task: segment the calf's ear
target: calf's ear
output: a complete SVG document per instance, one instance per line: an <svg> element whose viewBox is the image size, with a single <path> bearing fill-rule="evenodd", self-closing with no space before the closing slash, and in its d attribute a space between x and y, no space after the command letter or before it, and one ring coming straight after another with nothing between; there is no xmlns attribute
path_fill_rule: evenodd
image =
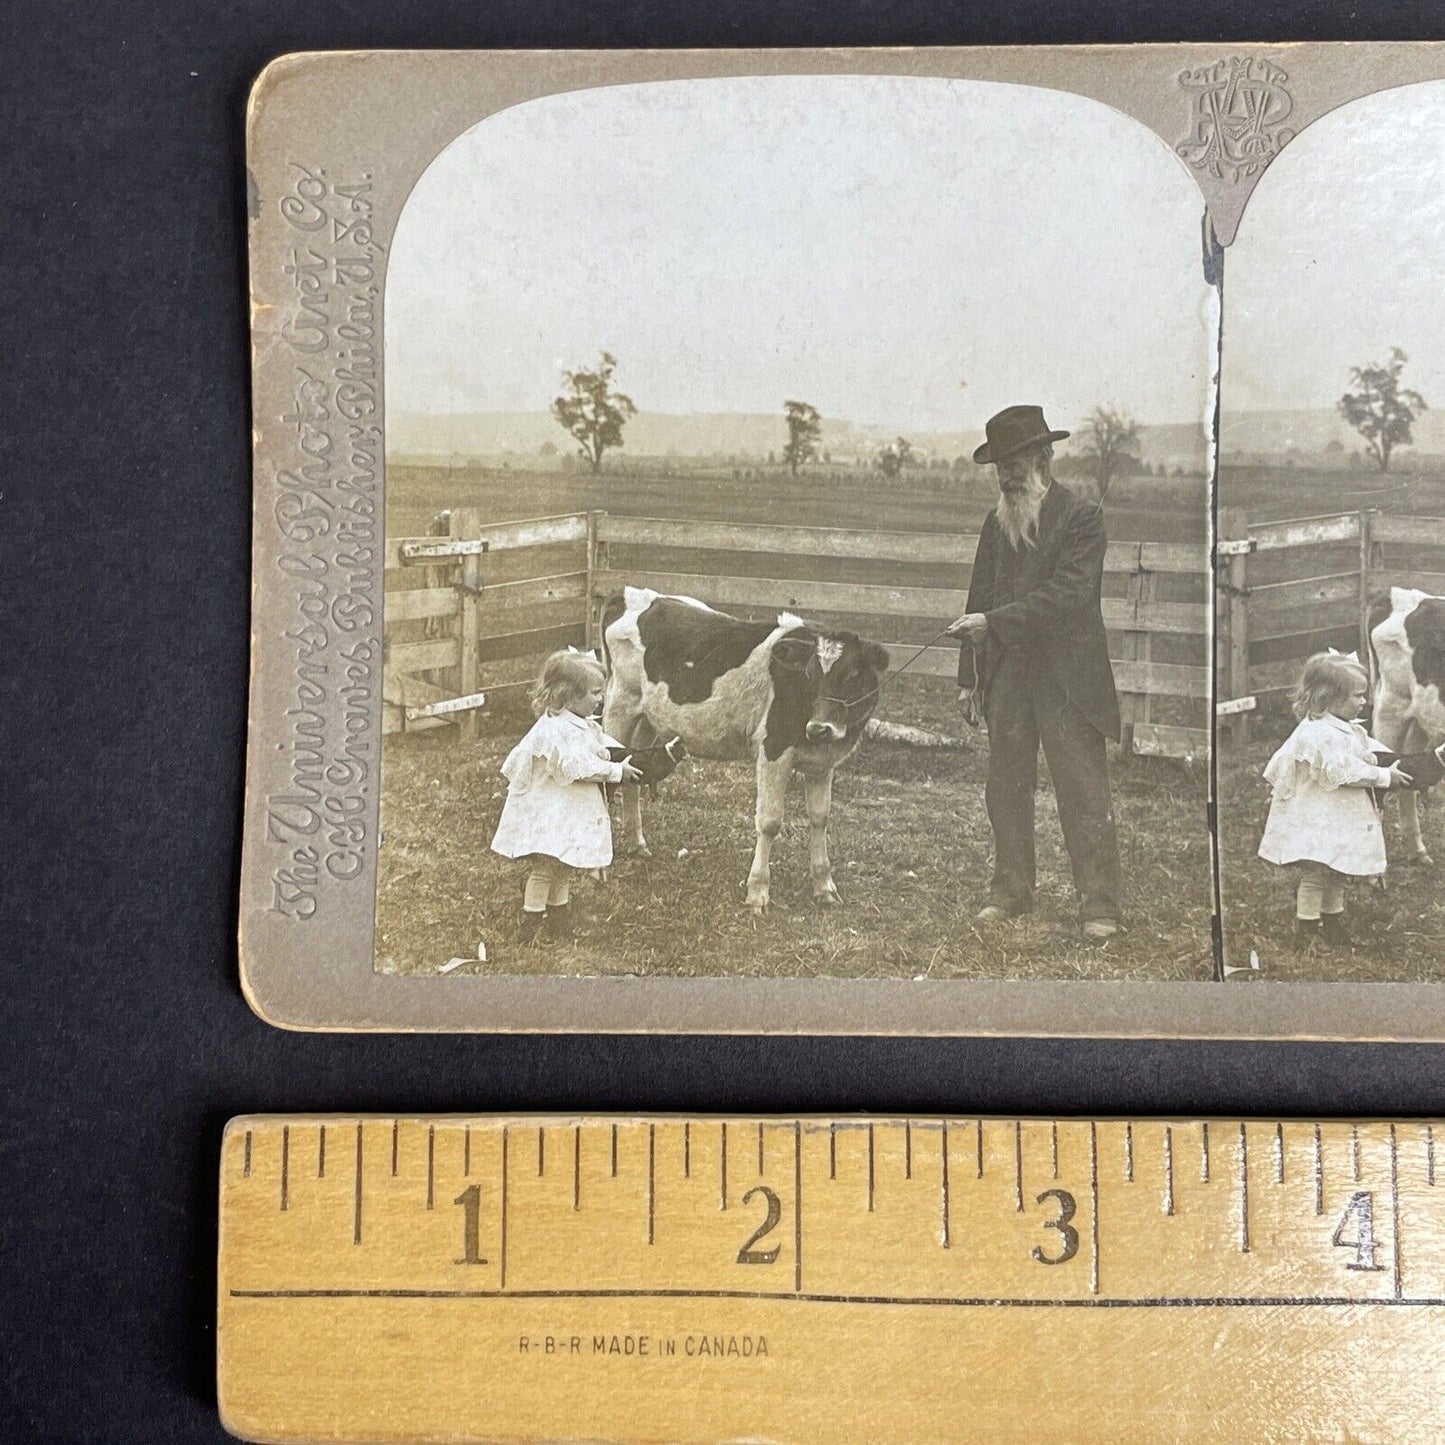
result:
<svg viewBox="0 0 1445 1445"><path fill-rule="evenodd" d="M869 642L863 645L863 660L868 667L881 674L887 671L890 665L891 659L889 652L880 644Z"/></svg>

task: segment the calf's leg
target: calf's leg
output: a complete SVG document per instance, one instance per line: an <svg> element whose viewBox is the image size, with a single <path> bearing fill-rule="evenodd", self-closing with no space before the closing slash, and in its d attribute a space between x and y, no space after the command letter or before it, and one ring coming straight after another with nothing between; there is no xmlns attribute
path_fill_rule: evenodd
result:
<svg viewBox="0 0 1445 1445"><path fill-rule="evenodd" d="M621 855L647 858L651 856L642 828L641 790L638 784L619 784L620 830L617 850ZM643 715L616 712L604 713L604 729L625 747L635 749L650 746L654 740L652 727Z"/></svg>
<svg viewBox="0 0 1445 1445"><path fill-rule="evenodd" d="M1412 790L1398 790L1399 812L1404 844L1405 861L1427 863L1432 862L1422 839L1416 793ZM1376 738L1392 752L1403 753L1409 750L1408 744L1415 729L1412 721L1400 715L1397 709L1382 705L1377 707L1373 722Z"/></svg>
<svg viewBox="0 0 1445 1445"><path fill-rule="evenodd" d="M837 888L832 877L827 841L827 830L830 816L833 775L832 769L823 772L805 775L805 791L810 831L810 870L815 901L828 906L840 902Z"/></svg>
<svg viewBox="0 0 1445 1445"><path fill-rule="evenodd" d="M761 914L767 909L770 899L770 859L772 844L783 824L787 785L793 769L793 757L790 749L777 760L769 760L760 749L757 762L756 835L755 853L747 880L746 906L755 914Z"/></svg>

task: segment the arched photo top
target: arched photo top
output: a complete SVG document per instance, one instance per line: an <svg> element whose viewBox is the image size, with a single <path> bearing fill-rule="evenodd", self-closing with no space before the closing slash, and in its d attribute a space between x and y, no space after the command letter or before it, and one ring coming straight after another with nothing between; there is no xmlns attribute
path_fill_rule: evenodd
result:
<svg viewBox="0 0 1445 1445"><path fill-rule="evenodd" d="M1445 253L1445 172L1441 166L1439 138L1445 131L1445 80L1392 88L1342 105L1312 123L1270 164L1249 201L1226 262L1223 442L1247 450L1265 450L1272 437L1307 451L1353 449L1361 442L1335 408L1356 367L1388 362L1395 347L1409 358L1402 382L1445 406ZM1445 451L1445 418L1427 411L1418 421L1414 441L1432 451ZM1245 426L1243 413L1298 413L1300 418L1287 436Z"/></svg>
<svg viewBox="0 0 1445 1445"><path fill-rule="evenodd" d="M1201 424L1207 405L1212 340L1199 243L1200 196L1186 165L1144 125L1093 99L1020 84L893 76L817 75L652 82L569 92L522 104L479 123L441 151L415 185L396 227L387 277L386 370L390 451L410 450L435 418L481 413L545 415L564 368L593 363L604 348L618 358L617 382L645 413L779 413L785 398L803 397L828 417L918 431L978 430L989 415L1018 400L1043 403L1069 427L1099 404L1121 407L1146 424Z"/></svg>

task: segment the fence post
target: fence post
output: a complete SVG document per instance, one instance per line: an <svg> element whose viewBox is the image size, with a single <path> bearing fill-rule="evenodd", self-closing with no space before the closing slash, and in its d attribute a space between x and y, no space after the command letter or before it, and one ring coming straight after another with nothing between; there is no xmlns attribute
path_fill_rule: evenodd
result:
<svg viewBox="0 0 1445 1445"><path fill-rule="evenodd" d="M1249 669L1248 556L1242 553L1228 557L1222 586L1223 606L1217 611L1217 622L1221 624L1220 648L1226 650L1217 669L1225 678L1229 700L1250 696ZM1248 515L1240 509L1226 508L1220 511L1219 536L1221 540L1240 541L1249 538ZM1241 743L1249 742L1249 712L1240 712L1230 718L1232 740Z"/></svg>
<svg viewBox="0 0 1445 1445"><path fill-rule="evenodd" d="M1125 660L1148 662L1151 656L1151 636L1145 625L1149 607L1156 595L1156 575L1144 569L1142 543L1136 555L1136 564L1129 578L1129 599L1132 605L1135 628L1127 632L1122 641ZM1135 746L1135 728L1140 724L1149 725L1152 716L1150 695L1146 684L1142 691L1129 693L1124 697L1125 753L1132 756Z"/></svg>
<svg viewBox="0 0 1445 1445"><path fill-rule="evenodd" d="M600 620L594 598L594 581L598 567L597 511L590 511L586 514L585 597L584 604L585 620L584 646L590 650L596 649L600 642L599 624Z"/></svg>
<svg viewBox="0 0 1445 1445"><path fill-rule="evenodd" d="M586 601L588 646L601 648L603 642L602 629L602 617L607 599L598 592L597 575L609 568L608 544L600 535L609 514L605 511L593 511L588 513Z"/></svg>
<svg viewBox="0 0 1445 1445"><path fill-rule="evenodd" d="M1377 545L1374 540L1374 524L1378 509L1361 510L1359 518L1360 544L1359 622L1358 653L1361 663L1370 670L1370 631L1368 619L1370 603L1370 574L1377 564ZM1373 680L1372 669L1370 675Z"/></svg>
<svg viewBox="0 0 1445 1445"><path fill-rule="evenodd" d="M468 696L478 691L478 655L481 632L481 604L482 568L479 554L461 557L456 591L459 600L458 625L459 655L456 696ZM475 538L481 531L480 511L474 507L452 510L450 534L455 541ZM468 742L477 736L477 709L470 709L459 716L460 736Z"/></svg>

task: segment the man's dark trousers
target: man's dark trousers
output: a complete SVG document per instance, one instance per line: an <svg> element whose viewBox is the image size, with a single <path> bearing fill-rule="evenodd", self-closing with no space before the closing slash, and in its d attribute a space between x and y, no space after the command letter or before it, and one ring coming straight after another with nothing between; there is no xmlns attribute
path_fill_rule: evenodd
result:
<svg viewBox="0 0 1445 1445"><path fill-rule="evenodd" d="M1031 908L1036 876L1034 825L1039 748L1041 743L1054 786L1060 820L1084 920L1121 919L1121 881L1116 833L1112 815L1105 740L1045 669L1033 666L1025 650L1006 649L990 682L985 707L990 750L985 799L995 842L995 866L988 902L1018 914Z"/></svg>

